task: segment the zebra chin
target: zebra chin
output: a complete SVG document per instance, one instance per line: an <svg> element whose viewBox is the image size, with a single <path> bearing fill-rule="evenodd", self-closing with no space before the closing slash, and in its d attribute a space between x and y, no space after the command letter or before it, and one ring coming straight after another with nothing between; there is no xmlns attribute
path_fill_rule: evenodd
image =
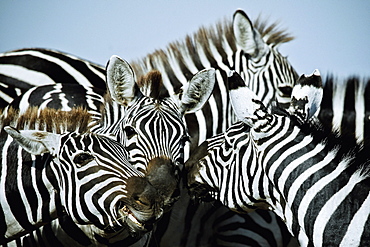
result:
<svg viewBox="0 0 370 247"><path fill-rule="evenodd" d="M154 187L145 177L130 177L127 181L127 193L126 197L122 198L116 203L115 208L114 227L109 227L111 231L116 231L121 229L119 228L127 228L129 231L131 236L139 236L152 230L154 225L161 217L163 215L164 209L163 201Z"/></svg>
<svg viewBox="0 0 370 247"><path fill-rule="evenodd" d="M152 230L155 223L161 218L163 210L161 211L155 216L149 213L145 214L136 210L129 206L125 203L121 201L117 206L118 218L116 222L119 226L115 226L114 230L121 228L128 228L129 232L132 237L138 237Z"/></svg>

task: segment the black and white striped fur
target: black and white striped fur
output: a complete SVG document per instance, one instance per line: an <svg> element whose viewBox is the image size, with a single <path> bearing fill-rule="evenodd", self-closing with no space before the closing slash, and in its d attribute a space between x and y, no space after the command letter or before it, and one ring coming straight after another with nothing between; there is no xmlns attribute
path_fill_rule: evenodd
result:
<svg viewBox="0 0 370 247"><path fill-rule="evenodd" d="M257 20L255 27L243 11L239 10L235 12L233 24L229 21L221 22L214 27L202 28L192 36L187 36L185 41L170 43L166 49L158 50L142 59L130 63L134 69L137 79L154 69L161 72L165 88L161 93L162 97L178 93L181 89L199 70L211 68L215 68L217 72L215 89L209 101L201 112L186 116L188 128L191 129L194 146L215 134L224 131L235 119L232 112L225 86L228 70L235 70L241 73L245 79L258 95L263 98L264 103L269 104L274 98L278 98L281 103L287 102L290 96L289 92L296 78L296 73L285 57L278 52L277 46L294 39L284 31L277 30L276 24L267 26L265 22ZM77 83L85 87L94 87L105 89L104 76L104 68L95 64L58 51L34 48L3 53L0 57L0 81L6 92L6 87L16 87L18 94L34 86L59 83L75 84ZM15 97L14 93L8 96L8 102ZM6 95L1 98L5 99Z"/></svg>
<svg viewBox="0 0 370 247"><path fill-rule="evenodd" d="M302 79L293 95L295 99L289 109L290 114L283 111L270 113L254 93L245 86L241 78L234 75L230 80L230 92L233 106L241 122L234 125L222 137L224 141L210 150L197 157L193 157L194 162L186 164L189 170L189 183L193 192L203 197L211 197L217 199L230 208L239 212L246 212L259 208L269 209L275 212L285 221L288 228L299 240L301 246L368 246L370 242L370 191L369 150L357 145L348 144L346 137L306 124L319 108L322 92L316 83L319 74L315 73L310 77Z"/></svg>
<svg viewBox="0 0 370 247"><path fill-rule="evenodd" d="M90 114L83 110L77 109L67 112L50 109L40 111L31 107L22 115L11 109L6 116L1 118L1 128L0 139L1 145L0 210L0 243L2 244L20 237L60 217L67 217L71 222L88 226L92 231L96 231L107 237L121 233L122 238L131 238L131 234L138 237L151 230L150 226L163 214L163 203L160 199L158 192L138 170L128 162L128 155L123 145L105 136L91 133L87 125L90 120ZM9 127L8 124L18 128ZM147 202L145 206L141 201Z"/></svg>
<svg viewBox="0 0 370 247"><path fill-rule="evenodd" d="M162 94L166 95L173 92L178 92L180 88L194 73L200 69L212 66L217 69L217 85L210 102L206 104L202 111L195 114L188 114L186 117L193 147L206 138L225 130L232 123L234 118L225 89L224 81L229 70L235 69L245 75L261 97L265 97L267 103L276 95L280 100L289 96L289 89L294 81L296 74L284 57L279 54L276 48L279 44L289 41L293 38L282 31L276 31L276 24L266 27L265 23L257 24L259 31L251 26L252 24L246 15L241 11L236 12L234 26L229 23L219 23L215 29L202 28L193 37L188 36L185 42L177 42L172 44L165 50L161 50L149 55L132 66L139 76L153 68L162 71L164 85L167 89ZM239 28L248 30L247 34L257 41L246 45L243 35L238 30ZM190 204L188 210L184 209L186 218L191 218L194 211ZM263 82L265 86L258 86L258 82ZM64 55L57 52L58 59ZM41 48L36 52L44 52ZM234 35L234 29L239 36ZM49 54L54 51L44 51ZM67 68L62 63L61 67ZM67 77L65 81L71 81ZM183 238L187 238L185 232ZM169 239L173 235L169 233ZM221 213L219 219L223 218ZM184 65L181 61L187 62ZM66 55L66 60L70 57Z"/></svg>
<svg viewBox="0 0 370 247"><path fill-rule="evenodd" d="M157 92L161 87L161 80L159 72L153 72L147 76L148 83L153 83L151 96L144 96L140 91L134 78L134 74L129 64L117 56L112 56L107 67L107 79L109 94L105 99L100 119L89 122L95 133L103 134L117 140L124 145L129 154L128 160L139 170L145 174L148 180L158 193L158 198L163 204L164 210L169 210L178 197L177 171L183 163L183 143L182 138L187 137L186 129L182 119L183 115L189 112L194 112L200 109L212 91L214 80L214 70L210 69L199 72L194 77L186 86L181 95L160 98ZM66 226L61 224L60 219L35 231L25 238L18 241L39 239L43 244L44 238L34 238L41 232L49 231L48 237L55 237L61 239L69 238L77 243L82 239L107 245L111 242L105 238L98 238L85 227L80 227L82 234L77 236L62 230ZM118 241L123 237L117 232ZM146 84L146 80L140 82Z"/></svg>

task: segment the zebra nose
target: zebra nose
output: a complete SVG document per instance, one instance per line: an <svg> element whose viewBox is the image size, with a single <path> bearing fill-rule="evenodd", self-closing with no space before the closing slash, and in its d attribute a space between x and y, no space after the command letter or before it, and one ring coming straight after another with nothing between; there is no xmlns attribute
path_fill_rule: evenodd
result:
<svg viewBox="0 0 370 247"><path fill-rule="evenodd" d="M156 188L158 192L161 196L164 202L164 206L170 207L173 203L177 201L179 196L179 180L178 169L173 162L169 159L165 157L159 157L152 159L149 163L146 177L150 183Z"/></svg>
<svg viewBox="0 0 370 247"><path fill-rule="evenodd" d="M144 209L153 209L162 208L163 204L159 197L157 190L150 184L146 178L138 177L130 177L127 182L128 198L130 198L132 202L134 202L137 208Z"/></svg>

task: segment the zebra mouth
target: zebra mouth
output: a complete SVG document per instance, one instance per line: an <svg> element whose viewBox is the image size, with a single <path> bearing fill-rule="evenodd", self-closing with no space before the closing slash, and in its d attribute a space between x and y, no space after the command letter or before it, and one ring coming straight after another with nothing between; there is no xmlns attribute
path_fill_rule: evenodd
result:
<svg viewBox="0 0 370 247"><path fill-rule="evenodd" d="M146 229L146 225L135 217L134 213L130 210L128 206L124 205L121 204L123 204L121 201L118 211L120 222L129 226L131 230L136 231L149 231Z"/></svg>
<svg viewBox="0 0 370 247"><path fill-rule="evenodd" d="M191 199L195 201L210 202L217 200L217 191L206 184L201 184L196 182L188 186L189 192Z"/></svg>

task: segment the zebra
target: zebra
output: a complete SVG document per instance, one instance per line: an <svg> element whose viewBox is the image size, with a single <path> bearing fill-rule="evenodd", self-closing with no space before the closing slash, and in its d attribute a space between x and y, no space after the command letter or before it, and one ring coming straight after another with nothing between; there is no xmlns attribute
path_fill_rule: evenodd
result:
<svg viewBox="0 0 370 247"><path fill-rule="evenodd" d="M141 82L136 82L134 74L129 64L118 56L112 56L107 66L107 86L109 93L104 99L103 110L98 121L96 119L88 123L92 132L106 136L122 144L128 152L128 161L139 171L143 173L148 181L158 193L162 203L163 212L168 211L176 200L178 196L176 191L178 186L177 171L183 162L183 143L182 138L187 138L187 132L182 119L183 115L192 112L198 111L207 100L212 91L214 82L214 69L202 70L194 76L184 89L181 94L170 97L160 98L158 93L161 89L161 80L159 71L150 73ZM44 228L57 234L62 238L66 237L62 231L66 223L59 218ZM105 239L96 239L96 234L89 234L89 228L79 227L83 235L91 240L104 243L110 243ZM144 96L139 89L138 84L152 88L150 97ZM32 233L25 238L36 241ZM36 230L36 234L41 233ZM81 240L76 238L76 242Z"/></svg>
<svg viewBox="0 0 370 247"><path fill-rule="evenodd" d="M88 124L90 120L90 114L80 108L67 112L51 109L46 109L39 111L35 108L31 108L21 115L15 110L9 110L7 116L2 115L0 136L1 140L0 213L0 244L4 244L36 229L43 225L51 222L59 217L67 217L76 224L86 225L92 230L105 233L106 237L114 236L119 232L123 238L137 238L151 230L153 224L162 216L164 208L163 202L157 191L145 175L129 163L127 152L122 144L106 136L91 133Z"/></svg>
<svg viewBox="0 0 370 247"><path fill-rule="evenodd" d="M153 69L159 70L163 76L163 82L166 88L160 93L166 96L180 92L183 85L195 72L201 69L212 67L216 68L216 86L208 104L195 114L187 114L185 118L191 139L191 148L195 146L206 138L225 130L235 119L230 107L228 96L225 92L225 81L228 70L234 69L242 73L260 96L266 98L267 105L273 97L278 97L283 104L285 98L289 98L289 90L297 76L295 71L285 58L277 50L278 45L294 39L284 31L277 30L277 24L267 26L265 22L257 21L254 28L249 18L242 10L238 10L234 15L233 25L229 22L220 23L214 28L201 28L193 37L187 36L185 42L175 42L169 45L167 50L160 50L150 54L142 60L131 63L132 67L138 77ZM53 82L75 83L81 75L93 75L78 69L80 65L85 69L91 68L97 76L90 80L83 79L81 84L85 86L94 86L101 85L102 74L93 66L89 66L89 62L73 58L71 62L72 56L55 51L40 49L25 49L4 54L3 58L0 62L7 65L6 59L15 59L8 64L15 64L17 68L24 65L37 75L47 75L45 68L29 68L29 64L37 64L27 62L27 58L31 57L41 65L47 63L46 58L53 65L64 72L57 73L52 72L48 79L48 83L52 83L49 78L55 78ZM182 216L174 215L173 218L192 218L197 207L188 202L184 202L185 206L181 205L170 214L175 214L180 211L186 211ZM13 79L21 84L38 85L35 78L28 82L16 76L12 76L0 68L5 78L3 80L4 84L12 84ZM167 224L167 231L162 231L156 239L163 239L162 246L166 241L166 236L172 241L174 233L171 229L178 229L178 223L174 221L174 226ZM218 208L217 212L221 212L218 219L223 220L225 215L231 214L228 210ZM243 216L236 215L232 216L242 221L246 220ZM186 229L180 239L188 239ZM208 211L216 210L212 205L208 205ZM259 86L259 82L263 82L265 86ZM206 214L207 209L200 209ZM7 83L7 78L10 78L10 83ZM23 61L18 57L25 57ZM214 225L220 223L215 221ZM274 96L271 92L276 92Z"/></svg>
<svg viewBox="0 0 370 247"><path fill-rule="evenodd" d="M224 134L217 137L214 145L210 144L211 149L207 150L208 143L203 144L202 150L196 157L192 157L185 165L188 170L188 184L195 195L206 200L217 199L229 208L238 212L246 212L257 209L267 209L276 212L283 220L292 234L298 238L301 246L368 246L370 242L370 177L368 149L360 145L348 145L346 137L334 132L328 132L318 124L313 126L308 122L318 111L323 95L319 71L315 71L312 76L304 76L299 79L292 93L292 103L287 112L279 109L270 113L252 91L246 87L241 77L235 73L230 76L229 87L231 100L236 113L241 122L236 123Z"/></svg>

